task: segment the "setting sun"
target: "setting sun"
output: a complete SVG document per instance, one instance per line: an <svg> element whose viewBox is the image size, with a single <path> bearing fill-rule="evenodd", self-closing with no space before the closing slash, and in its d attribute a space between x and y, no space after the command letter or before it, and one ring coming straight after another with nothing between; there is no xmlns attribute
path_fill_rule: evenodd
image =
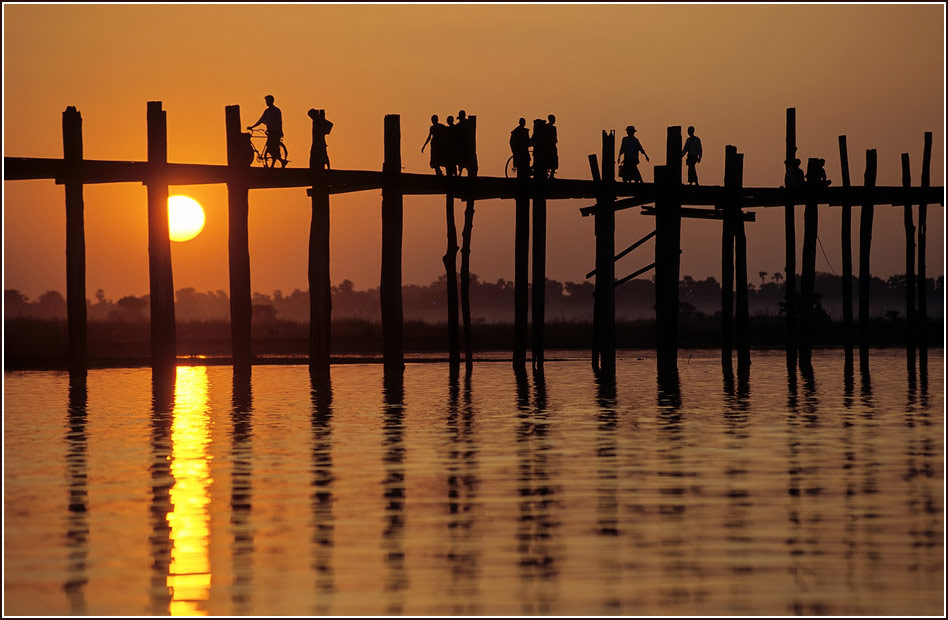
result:
<svg viewBox="0 0 948 620"><path fill-rule="evenodd" d="M204 211L198 202L189 197L181 195L170 196L168 200L169 220L169 236L171 240L180 242L187 241L195 237L202 231L205 221Z"/></svg>

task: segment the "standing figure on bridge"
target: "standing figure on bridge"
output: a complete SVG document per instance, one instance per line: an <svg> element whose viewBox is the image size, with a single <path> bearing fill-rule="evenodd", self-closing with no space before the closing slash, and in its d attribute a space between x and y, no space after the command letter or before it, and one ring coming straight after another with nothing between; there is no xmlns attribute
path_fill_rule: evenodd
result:
<svg viewBox="0 0 948 620"><path fill-rule="evenodd" d="M548 122L547 126L550 155L550 178L553 178L558 168L558 149L557 145L558 141L557 134L557 129L555 126L555 116L551 113L548 117Z"/></svg>
<svg viewBox="0 0 948 620"><path fill-rule="evenodd" d="M310 169L330 169L330 163L328 155L326 137L331 131L333 124L325 118L325 110L310 109L308 112L309 117L313 120L312 133L312 144L310 156Z"/></svg>
<svg viewBox="0 0 948 620"><path fill-rule="evenodd" d="M423 154L425 148L430 142L431 146L429 150L430 158L430 166L438 176L443 175L441 167L446 165L444 160L444 156L446 133L446 126L440 123L438 115L431 115L431 124L427 138L421 150Z"/></svg>
<svg viewBox="0 0 948 620"><path fill-rule="evenodd" d="M443 147L445 171L448 176L456 176L458 173L458 167L460 156L461 144L461 137L453 116L449 115L446 120L447 122L444 133L445 138Z"/></svg>
<svg viewBox="0 0 948 620"><path fill-rule="evenodd" d="M264 97L267 106L260 118L256 123L248 127L249 131L262 124L266 125L267 133L266 152L269 153L273 161L281 161L281 168L286 166L287 160L282 157L280 146L283 137L282 120L282 114L279 108L274 105L274 96L268 95Z"/></svg>
<svg viewBox="0 0 948 620"><path fill-rule="evenodd" d="M518 172L519 177L521 170L528 174L530 163L530 155L529 151L530 141L530 137L529 130L525 127L526 122L525 118L520 118L518 126L511 131L511 136L509 142L513 159L513 165Z"/></svg>
<svg viewBox="0 0 948 620"><path fill-rule="evenodd" d="M530 141L533 148L533 169L534 179L547 178L551 163L551 146L549 133L549 129L544 119L535 119L534 121L532 137Z"/></svg>
<svg viewBox="0 0 948 620"><path fill-rule="evenodd" d="M702 156L702 148L700 139L695 134L695 130L693 126L689 126L687 130L689 136L684 145L682 156L687 155L686 159L686 163L688 170L688 184L699 185L695 164L700 163Z"/></svg>
<svg viewBox="0 0 948 620"><path fill-rule="evenodd" d="M635 127L631 125L626 128L627 136L622 139L619 152L619 157L623 159L619 166L619 175L623 182L644 182L638 168L639 161L639 152L645 156L646 161L650 161L648 156L640 142L634 135L636 131Z"/></svg>
<svg viewBox="0 0 948 620"><path fill-rule="evenodd" d="M463 168L468 171L468 176L476 175L477 171L476 140L474 123L471 119L467 117L465 110L460 110L458 114L457 129L459 137L458 144L458 176Z"/></svg>

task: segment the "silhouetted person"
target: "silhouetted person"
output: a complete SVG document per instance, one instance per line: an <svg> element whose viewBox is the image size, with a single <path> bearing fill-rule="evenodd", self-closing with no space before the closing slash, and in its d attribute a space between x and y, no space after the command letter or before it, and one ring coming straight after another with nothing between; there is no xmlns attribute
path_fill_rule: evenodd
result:
<svg viewBox="0 0 948 620"><path fill-rule="evenodd" d="M688 171L688 184L699 185L695 164L700 163L702 156L702 148L700 138L694 135L695 131L694 126L689 126L687 130L689 136L683 147L682 156L686 156L686 163Z"/></svg>
<svg viewBox="0 0 948 620"><path fill-rule="evenodd" d="M558 168L558 150L557 145L558 141L557 134L557 129L555 126L555 116L551 113L548 117L548 121L547 128L549 144L550 170L550 178L553 178Z"/></svg>
<svg viewBox="0 0 948 620"><path fill-rule="evenodd" d="M791 189L801 187L805 181L805 176L801 166L801 159L796 158L787 164L785 176L785 187Z"/></svg>
<svg viewBox="0 0 948 620"><path fill-rule="evenodd" d="M333 124L325 118L325 110L310 109L308 112L309 117L313 120L312 133L312 144L310 156L310 169L330 169L330 163L327 148L326 137L331 131Z"/></svg>
<svg viewBox="0 0 948 620"><path fill-rule="evenodd" d="M454 122L454 117L449 115L446 120L447 122L444 133L444 161L446 174L449 176L455 176L457 172L460 148L460 137L458 127Z"/></svg>
<svg viewBox="0 0 948 620"><path fill-rule="evenodd" d="M287 160L283 158L280 149L281 141L283 137L282 120L282 114L279 108L274 105L274 96L268 94L265 99L267 106L260 118L254 125L248 126L249 131L261 124L265 124L267 131L267 139L265 151L269 153L274 161L280 161L283 168L286 166Z"/></svg>
<svg viewBox="0 0 948 620"><path fill-rule="evenodd" d="M443 174L441 168L446 165L444 160L444 156L446 127L439 120L438 115L431 115L431 124L428 135L421 150L423 154L425 148L430 142L431 146L429 150L430 158L430 166L439 176Z"/></svg>
<svg viewBox="0 0 948 620"><path fill-rule="evenodd" d="M533 148L533 170L535 178L545 178L550 168L551 159L550 156L550 144L548 128L545 119L535 119L531 141Z"/></svg>
<svg viewBox="0 0 948 620"><path fill-rule="evenodd" d="M525 118L520 118L518 126L511 132L510 143L511 152L513 156L513 165L518 170L528 170L530 165L530 152L529 154L530 139L529 130L525 127L526 122Z"/></svg>
<svg viewBox="0 0 948 620"><path fill-rule="evenodd" d="M816 187L826 187L832 183L827 179L825 169L825 159L819 158L821 159L816 160L812 169L808 171L805 179L807 184Z"/></svg>
<svg viewBox="0 0 948 620"><path fill-rule="evenodd" d="M645 155L646 161L650 161L648 156L645 151L640 142L634 135L636 131L635 127L630 125L626 129L628 135L622 138L619 153L619 157L624 159L619 167L619 172L621 179L625 182L629 182L634 181L639 183L643 181L642 177L638 168L639 161L639 153Z"/></svg>
<svg viewBox="0 0 948 620"><path fill-rule="evenodd" d="M462 169L466 169L469 176L477 171L476 144L476 140L474 124L463 109L458 112L457 128L458 136L458 174L460 175Z"/></svg>

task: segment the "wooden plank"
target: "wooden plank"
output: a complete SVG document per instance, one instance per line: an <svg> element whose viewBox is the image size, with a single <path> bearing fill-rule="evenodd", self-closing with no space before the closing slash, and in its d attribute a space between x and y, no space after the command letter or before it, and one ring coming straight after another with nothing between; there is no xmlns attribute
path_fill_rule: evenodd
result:
<svg viewBox="0 0 948 620"><path fill-rule="evenodd" d="M853 276L852 271L852 206L849 202L842 205L841 226L842 280L842 310L844 329L844 367L848 373L853 369L853 345L854 341L853 326L852 295ZM850 187L850 179L847 140L845 135L840 135L839 144L842 185L845 189Z"/></svg>
<svg viewBox="0 0 948 620"><path fill-rule="evenodd" d="M615 322L615 262L613 258L615 254L615 214L613 206L615 187L615 133L602 131L601 191L597 216L600 221L597 233L597 262L601 256L601 264L597 265L598 273L596 280L597 284L602 281L596 292L596 301L601 304L599 339L600 370L607 376L615 375L616 359Z"/></svg>
<svg viewBox="0 0 948 620"><path fill-rule="evenodd" d="M918 343L920 367L922 380L926 382L927 366L928 334L927 294L926 255L927 247L927 201L922 200L919 204L918 240L917 251L918 295L918 322L920 326ZM925 132L924 141L920 189L927 190L930 185L930 176L932 145L932 132Z"/></svg>
<svg viewBox="0 0 948 620"><path fill-rule="evenodd" d="M514 337L512 363L516 372L526 372L527 334L529 298L529 247L530 225L530 174L529 167L520 166L517 170L515 205L514 239L515 245L514 268Z"/></svg>
<svg viewBox="0 0 948 620"><path fill-rule="evenodd" d="M319 182L321 169L317 169L317 182L309 192L312 204L311 223L309 239L309 255L308 278L310 299L309 362L310 372L319 375L326 375L330 368L331 342L331 314L332 310L330 268L330 198L325 184Z"/></svg>
<svg viewBox="0 0 948 620"><path fill-rule="evenodd" d="M816 251L818 232L818 204L811 200L806 203L804 214L804 227L800 294L798 348L798 358L801 371L812 372L812 367L811 355L812 351L812 339L815 299L815 273ZM817 170L819 163L818 158L809 158L807 166L807 184L809 188L816 184Z"/></svg>
<svg viewBox="0 0 948 620"><path fill-rule="evenodd" d="M732 372L732 368L734 312L734 245L735 211L733 203L727 202L723 206L723 210L719 212L722 217L722 241L721 310L721 357L722 369L727 373ZM725 187L730 189L734 188L734 171L736 147L728 145L725 150Z"/></svg>
<svg viewBox="0 0 948 620"><path fill-rule="evenodd" d="M784 214L785 234L785 350L788 369L795 369L797 362L797 324L796 273L795 218L795 202L788 187L787 189ZM796 157L796 123L795 108L787 108L786 113L786 137L785 166L789 171L791 163Z"/></svg>
<svg viewBox="0 0 948 620"><path fill-rule="evenodd" d="M613 261L616 262L631 252L639 247L650 239L655 236L656 232L655 229L642 238L629 246L622 251L615 255ZM594 269L585 275L585 278L589 278L596 274L596 269Z"/></svg>
<svg viewBox="0 0 948 620"><path fill-rule="evenodd" d="M914 381L916 369L916 312L915 303L916 299L915 260L916 251L915 242L915 228L911 203L905 203L903 211L903 221L905 237L905 322L906 326L905 341L907 367L910 377L910 381ZM901 153L902 181L904 187L911 187L910 157L908 153Z"/></svg>
<svg viewBox="0 0 948 620"><path fill-rule="evenodd" d="M87 372L87 324L84 221L84 209L83 186L81 182L73 179L77 177L69 175L64 185L66 209L66 254L68 349L70 375L78 377L85 376ZM63 112L62 119L64 161L72 171L80 166L83 156L82 123L81 116L77 108L70 106Z"/></svg>
<svg viewBox="0 0 948 620"><path fill-rule="evenodd" d="M594 372L598 373L600 369L600 343L601 337L600 333L602 320L602 305L599 294L602 287L602 279L598 277L594 283L593 298L593 326L591 358L591 364ZM600 228L602 224L601 210L597 208L594 212L595 262L597 269L603 266L603 261L607 260L602 252L601 244L599 240L600 234ZM597 154L589 154L588 160L591 176L593 180L601 185L602 177Z"/></svg>
<svg viewBox="0 0 948 620"><path fill-rule="evenodd" d="M535 177L533 181L533 214L532 231L533 235L532 268L532 364L534 370L542 373L544 357L545 295L546 235L547 207L547 187L551 182L543 173Z"/></svg>
<svg viewBox="0 0 948 620"><path fill-rule="evenodd" d="M466 196L466 204L464 214L464 223L462 232L460 287L466 369L470 372L473 361L472 332L472 324L470 302L470 260L473 224L475 212L475 198L471 192ZM468 119L466 131L471 132L467 139L468 148L474 149L469 159L468 179L476 180L478 170L476 160L476 115L470 115Z"/></svg>
<svg viewBox="0 0 948 620"><path fill-rule="evenodd" d="M682 218L687 219L725 220L725 215L722 210L681 207L679 211ZM756 214L752 212L746 212L740 211L733 217L739 217L742 221L749 222L756 222ZM639 215L654 216L656 213L655 207L644 207ZM741 206L741 201L734 201L735 206ZM682 186L683 189L688 186Z"/></svg>
<svg viewBox="0 0 948 620"><path fill-rule="evenodd" d="M225 107L225 130L229 171L227 187L228 199L228 241L231 329L233 368L235 376L242 378L249 376L252 370L251 328L252 308L252 296L250 280L249 237L248 221L249 211L248 187L242 174L250 168L242 148L242 129L239 105Z"/></svg>
<svg viewBox="0 0 948 620"><path fill-rule="evenodd" d="M738 374L739 380L748 376L751 364L749 330L749 312L748 275L746 241L744 222L738 205L735 209L734 225L735 245L736 299L735 324L735 339L738 361ZM743 153L734 152L734 187L739 190L743 179Z"/></svg>
<svg viewBox="0 0 948 620"><path fill-rule="evenodd" d="M654 262L620 279L615 282L615 288L655 268L656 264Z"/></svg>
<svg viewBox="0 0 948 620"><path fill-rule="evenodd" d="M658 375L662 382L673 380L677 375L677 356L678 342L680 249L681 207L679 191L681 183L681 158L682 142L680 125L667 128L666 149L666 165L655 169L656 181L662 189L656 205L656 232L655 254L656 272L655 283L656 289L657 365Z"/></svg>
<svg viewBox="0 0 948 620"><path fill-rule="evenodd" d="M380 294L383 341L383 360L385 373L394 376L400 376L404 368L402 285L403 197L401 183L400 118L396 113L384 116L384 149L382 201L382 238Z"/></svg>
<svg viewBox="0 0 948 620"><path fill-rule="evenodd" d="M176 365L176 347L174 294L169 231L168 200L168 185L163 169L167 159L167 129L166 114L160 101L147 102L147 146L149 169L147 193L149 268L151 323L152 370L159 374L173 373Z"/></svg>
<svg viewBox="0 0 948 620"><path fill-rule="evenodd" d="M863 374L869 374L869 317L870 267L870 258L874 205L871 201L867 201L861 206L860 231L859 295L858 305L859 315L859 332L860 368ZM866 160L865 185L870 186L875 183L877 172L877 158L875 149L866 149Z"/></svg>
<svg viewBox="0 0 948 620"><path fill-rule="evenodd" d="M457 232L455 220L455 208L453 195L448 193L445 199L446 233L447 247L442 259L446 274L446 288L449 364L454 368L458 368L460 361L459 308L458 297L457 254L459 249L457 239ZM448 174L453 176L453 172L449 170Z"/></svg>

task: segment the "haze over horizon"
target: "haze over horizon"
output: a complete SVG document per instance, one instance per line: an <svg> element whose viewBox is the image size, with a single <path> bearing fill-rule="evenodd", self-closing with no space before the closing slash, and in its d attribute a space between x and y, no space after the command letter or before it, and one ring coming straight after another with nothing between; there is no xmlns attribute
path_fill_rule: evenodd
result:
<svg viewBox="0 0 948 620"><path fill-rule="evenodd" d="M944 184L944 5L609 6L374 6L4 5L4 156L62 157L61 113L70 104L82 112L85 158L145 160L145 102L161 99L167 112L169 162L224 163L224 106L239 103L244 127L258 120L268 93L282 110L291 167L305 166L310 144L309 107L324 108L334 127L328 141L333 168L380 170L384 114L401 113L403 170L429 173L428 156L420 151L433 112L444 118L463 109L478 117L478 156L481 175L500 176L509 153L507 139L518 118L558 117L560 178L589 178L587 154L600 152L600 131L634 125L652 161L642 165L643 177L651 181L653 164L664 163L665 127L695 125L706 155L697 169L703 185L722 184L724 146L733 143L744 155L744 185L775 186L783 183L785 109L796 106L799 157L825 157L829 178L839 185L838 135L847 134L852 184L862 185L865 148L878 149L880 186L901 184L900 153L910 152L914 184L918 182L924 131L933 131L932 185ZM112 298L148 293L145 187L134 183L85 187L87 298L101 288ZM62 188L48 181L4 182L4 288L15 288L34 299L47 290L65 291L65 229ZM251 285L255 292L306 290L310 201L302 189L250 192ZM378 191L332 197L332 283L350 279L360 291L378 286L381 223ZM228 290L227 201L224 185L171 188L199 200L207 213L206 229L192 241L173 244L174 289ZM403 283L427 285L443 274L444 202L439 196L405 198ZM594 264L593 221L577 212L590 201L550 201L547 277L577 283ZM513 278L513 201L485 201L476 205L470 270L486 282ZM720 229L717 223L685 220L682 229L682 275L720 278ZM757 222L747 225L750 274L783 270L783 209L757 209ZM883 278L903 272L902 208L878 207L875 214L872 273ZM816 270L839 273L839 210L822 209L819 252ZM936 205L928 212L928 275L936 278L944 273L944 212ZM630 210L618 214L616 246L621 249L653 229L653 221ZM651 242L616 265L619 277L651 262ZM798 208L798 245L802 245L802 208ZM858 252L858 223L854 223L854 252Z"/></svg>

